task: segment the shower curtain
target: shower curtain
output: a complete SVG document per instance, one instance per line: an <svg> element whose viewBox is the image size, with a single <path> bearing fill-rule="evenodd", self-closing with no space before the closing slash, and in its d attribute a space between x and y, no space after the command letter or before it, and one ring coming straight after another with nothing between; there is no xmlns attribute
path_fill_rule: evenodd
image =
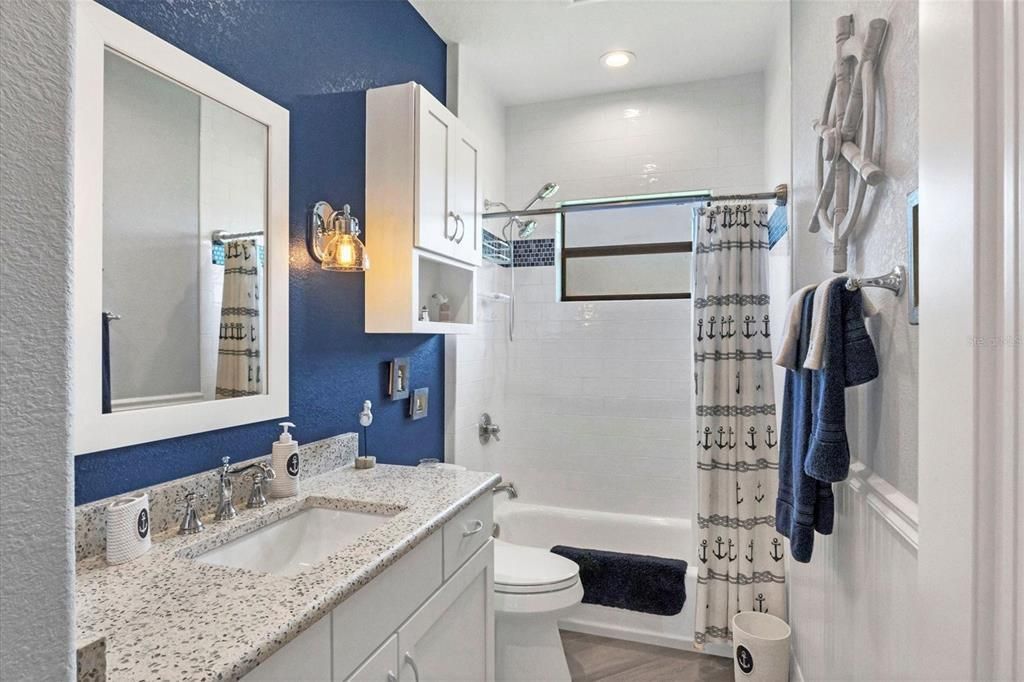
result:
<svg viewBox="0 0 1024 682"><path fill-rule="evenodd" d="M696 209L694 218L693 295L693 341L694 349L698 502L697 559L698 573L695 644L700 649L706 642L730 640L732 616L741 611L762 611L786 619L783 541L774 528L778 462L778 430L775 413L768 304L768 208L762 205L730 204Z"/></svg>
<svg viewBox="0 0 1024 682"><path fill-rule="evenodd" d="M225 246L223 295L219 336L216 390L216 399L231 398L263 394L261 320L261 303L262 265L256 242L252 240L228 242Z"/></svg>

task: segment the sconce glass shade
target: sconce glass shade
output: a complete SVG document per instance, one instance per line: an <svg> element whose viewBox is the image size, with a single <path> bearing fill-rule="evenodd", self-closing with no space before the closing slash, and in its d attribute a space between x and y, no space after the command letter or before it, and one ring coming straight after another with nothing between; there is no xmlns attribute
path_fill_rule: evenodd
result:
<svg viewBox="0 0 1024 682"><path fill-rule="evenodd" d="M335 229L328 237L324 248L321 269L331 271L362 271L367 269L368 261L366 257L365 248L357 236Z"/></svg>
<svg viewBox="0 0 1024 682"><path fill-rule="evenodd" d="M307 245L313 258L321 264L321 269L328 271L359 272L369 269L369 259L364 245L359 239L359 221L351 215L350 208L347 204L339 211L334 211L327 202L320 201L314 206L307 232Z"/></svg>

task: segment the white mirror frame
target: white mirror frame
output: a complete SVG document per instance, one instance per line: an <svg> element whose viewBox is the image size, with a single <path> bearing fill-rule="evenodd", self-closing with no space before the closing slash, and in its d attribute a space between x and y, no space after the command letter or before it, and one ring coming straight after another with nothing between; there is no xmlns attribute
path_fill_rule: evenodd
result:
<svg viewBox="0 0 1024 682"><path fill-rule="evenodd" d="M90 0L76 2L74 141L74 184L72 424L73 448L75 455L284 417L289 409L288 323L288 281L289 111L129 21ZM268 126L266 254L267 338L267 394L256 396L182 404L103 414L101 354L103 195L103 118L104 50L108 47L185 86Z"/></svg>

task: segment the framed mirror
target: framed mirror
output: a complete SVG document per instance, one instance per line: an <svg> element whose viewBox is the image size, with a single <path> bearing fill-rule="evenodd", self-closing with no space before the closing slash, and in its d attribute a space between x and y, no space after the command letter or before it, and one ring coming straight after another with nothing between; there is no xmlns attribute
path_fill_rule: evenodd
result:
<svg viewBox="0 0 1024 682"><path fill-rule="evenodd" d="M77 3L75 138L73 441L78 454L282 417L288 413L288 153L289 115L285 109L112 12L92 2Z"/></svg>

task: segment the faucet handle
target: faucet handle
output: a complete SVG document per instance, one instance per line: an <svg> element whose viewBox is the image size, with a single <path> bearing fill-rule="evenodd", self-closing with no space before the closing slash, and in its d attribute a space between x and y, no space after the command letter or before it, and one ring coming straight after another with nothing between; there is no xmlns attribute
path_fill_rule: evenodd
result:
<svg viewBox="0 0 1024 682"><path fill-rule="evenodd" d="M222 465L226 467L230 465L230 456L223 456L221 459Z"/></svg>
<svg viewBox="0 0 1024 682"><path fill-rule="evenodd" d="M204 526L200 519L195 507L194 503L197 497L196 492L190 491L184 496L185 506L181 523L179 527L178 534L183 535L188 535L197 533L203 530Z"/></svg>
<svg viewBox="0 0 1024 682"><path fill-rule="evenodd" d="M261 508L267 505L268 502L263 491L263 484L265 480L270 480L274 478L274 470L263 465L255 467L252 473L252 487L247 504L247 508Z"/></svg>

